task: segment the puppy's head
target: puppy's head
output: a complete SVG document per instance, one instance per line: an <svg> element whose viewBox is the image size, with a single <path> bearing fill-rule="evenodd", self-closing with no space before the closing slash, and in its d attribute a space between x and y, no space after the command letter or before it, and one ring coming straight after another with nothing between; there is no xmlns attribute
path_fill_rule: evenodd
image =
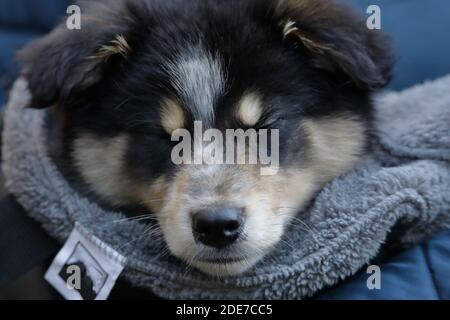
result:
<svg viewBox="0 0 450 320"><path fill-rule="evenodd" d="M370 93L385 85L389 79L390 61L383 39L376 31L371 31L345 7L333 1L302 0L200 1L122 1L101 1L82 8L82 29L70 31L63 25L23 50L20 56L33 98L32 107L56 106L64 125L64 147L70 163L91 191L113 206L141 205L154 212L167 245L174 255L211 275L224 276L243 272L263 258L279 241L294 216L326 182L352 167L364 150L366 139L367 121L370 115ZM258 130L265 129L271 131L263 145L279 146L275 151L280 159L275 175L261 175L261 163L179 163L173 160L174 150L180 147L173 137L186 133L194 140L197 133L195 124L201 122L200 134L209 129L226 138L229 129ZM248 145L252 139L250 135L240 141L235 137L227 141L235 152L239 144ZM192 148L181 151L183 156L199 153L195 140ZM201 153L209 149L203 138L202 143ZM259 147L263 142L260 137L253 141Z"/></svg>

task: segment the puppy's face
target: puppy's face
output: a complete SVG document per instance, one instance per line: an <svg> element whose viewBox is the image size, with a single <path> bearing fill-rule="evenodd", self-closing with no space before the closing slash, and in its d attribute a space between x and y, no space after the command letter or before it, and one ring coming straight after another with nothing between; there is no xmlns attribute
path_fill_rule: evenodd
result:
<svg viewBox="0 0 450 320"><path fill-rule="evenodd" d="M111 206L141 206L154 213L166 243L172 254L212 276L226 276L243 272L263 258L280 240L293 217L327 181L352 167L363 152L370 109L370 91L386 83L389 71L388 57L381 55L383 44L343 7L324 1L193 1L187 2L129 1L107 1L86 9L81 31L68 31L62 27L25 49L21 55L24 71L34 98L33 107L57 104L63 130L64 151L70 165L88 188ZM208 152L208 142L196 140L196 124L200 122L202 126L200 134L211 128L226 137L229 130L270 130L264 145L275 146L278 162L275 174L262 175L262 164L238 163L233 164L177 163L172 158L178 143L172 138L182 130L191 134L193 148L187 152L193 155ZM250 139L243 141L231 139L230 150L237 150L240 143L248 146ZM263 146L263 140L256 139L256 148Z"/></svg>

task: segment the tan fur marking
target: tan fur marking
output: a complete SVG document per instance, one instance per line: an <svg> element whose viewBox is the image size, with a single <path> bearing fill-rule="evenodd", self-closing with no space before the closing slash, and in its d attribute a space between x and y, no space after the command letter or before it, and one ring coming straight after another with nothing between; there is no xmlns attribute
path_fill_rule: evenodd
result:
<svg viewBox="0 0 450 320"><path fill-rule="evenodd" d="M245 95L242 99L239 104L237 116L242 123L250 127L254 126L258 123L262 116L262 112L261 101L260 97L255 93L251 93Z"/></svg>
<svg viewBox="0 0 450 320"><path fill-rule="evenodd" d="M283 40L290 36L294 36L295 37L302 42L305 47L311 51L319 54L323 54L334 50L331 47L324 44L305 32L304 32L297 27L295 22L291 20L287 20L289 21L285 24L283 28Z"/></svg>
<svg viewBox="0 0 450 320"><path fill-rule="evenodd" d="M154 212L159 212L162 208L166 200L168 187L167 183L166 176L163 175L155 180L150 186L149 188L142 188L140 194L142 204Z"/></svg>
<svg viewBox="0 0 450 320"><path fill-rule="evenodd" d="M338 175L350 169L358 161L366 142L363 124L356 116L341 114L342 115L330 116L319 119L310 119L302 121L301 127L308 132L312 144L311 167L321 178L322 182L326 182Z"/></svg>
<svg viewBox="0 0 450 320"><path fill-rule="evenodd" d="M92 134L81 134L74 142L72 155L75 165L86 182L101 196L106 199L114 205L126 205L133 202L138 202L147 207L154 212L161 210L167 196L167 189L168 189L166 177L162 176L156 179L149 185L145 185L131 179L124 168L124 161L126 152L128 145L128 137L124 135L111 138L106 138L100 139Z"/></svg>
<svg viewBox="0 0 450 320"><path fill-rule="evenodd" d="M184 113L181 106L175 99L164 98L161 104L161 123L163 127L167 133L172 134L176 130L184 127L185 123L185 118Z"/></svg>
<svg viewBox="0 0 450 320"><path fill-rule="evenodd" d="M103 62L107 62L110 57L118 54L122 56L123 58L127 58L128 54L131 52L131 48L126 39L121 35L117 35L116 38L106 45L103 45L100 49L91 59L97 60Z"/></svg>
<svg viewBox="0 0 450 320"><path fill-rule="evenodd" d="M72 155L75 165L84 179L95 191L115 204L123 204L130 196L132 192L131 186L123 171L124 158L128 144L128 138L124 135L111 138L99 138L91 134L82 134L74 141Z"/></svg>

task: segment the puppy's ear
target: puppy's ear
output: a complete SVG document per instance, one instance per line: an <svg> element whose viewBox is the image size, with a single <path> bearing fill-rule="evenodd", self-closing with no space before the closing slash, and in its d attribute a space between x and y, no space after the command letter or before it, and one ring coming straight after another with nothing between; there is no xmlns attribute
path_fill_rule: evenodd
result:
<svg viewBox="0 0 450 320"><path fill-rule="evenodd" d="M63 102L81 95L85 90L90 89L100 82L105 71L112 62L123 61L133 52L130 36L135 22L132 9L125 1L100 1L93 5L85 5L81 11L81 30L69 30L64 22L48 35L33 42L22 50L19 54L19 60L22 66L22 74L27 80L32 96L31 107L38 108L48 107L58 102Z"/></svg>
<svg viewBox="0 0 450 320"><path fill-rule="evenodd" d="M278 0L276 11L277 21L283 33L284 41L293 41L307 52L311 56L317 67L321 68L333 73L339 72L343 73L353 81L358 87L371 90L383 87L390 81L393 60L390 49L384 36L377 30L369 30L364 22L355 14L351 8L337 1L329 0Z"/></svg>

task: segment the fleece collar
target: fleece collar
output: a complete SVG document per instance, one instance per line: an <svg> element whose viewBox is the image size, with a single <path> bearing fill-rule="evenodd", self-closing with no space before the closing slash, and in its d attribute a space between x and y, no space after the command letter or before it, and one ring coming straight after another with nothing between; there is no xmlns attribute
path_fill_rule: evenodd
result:
<svg viewBox="0 0 450 320"><path fill-rule="evenodd" d="M387 94L378 101L377 116L378 139L374 143L374 152L357 169L332 182L318 195L312 208L300 216L309 227L296 225L286 232L286 240L275 249L272 255L244 275L223 280L212 279L195 270L188 271L185 265L174 258L164 254L164 244L150 237L139 238L148 227L136 221L115 222L125 218L121 213L105 211L96 204L78 194L72 189L48 154L45 121L47 111L27 109L30 98L25 80L19 79L14 85L6 111L3 138L3 168L8 188L33 219L37 220L50 235L62 242L66 240L76 223L82 225L90 234L94 235L127 258L127 263L123 277L134 285L149 289L164 298L211 299L283 298L298 299L312 295L321 289L335 284L358 271L376 256L394 226L401 224L404 232L398 235L399 244L410 245L440 231L450 228L450 128L450 76L403 92Z"/></svg>

